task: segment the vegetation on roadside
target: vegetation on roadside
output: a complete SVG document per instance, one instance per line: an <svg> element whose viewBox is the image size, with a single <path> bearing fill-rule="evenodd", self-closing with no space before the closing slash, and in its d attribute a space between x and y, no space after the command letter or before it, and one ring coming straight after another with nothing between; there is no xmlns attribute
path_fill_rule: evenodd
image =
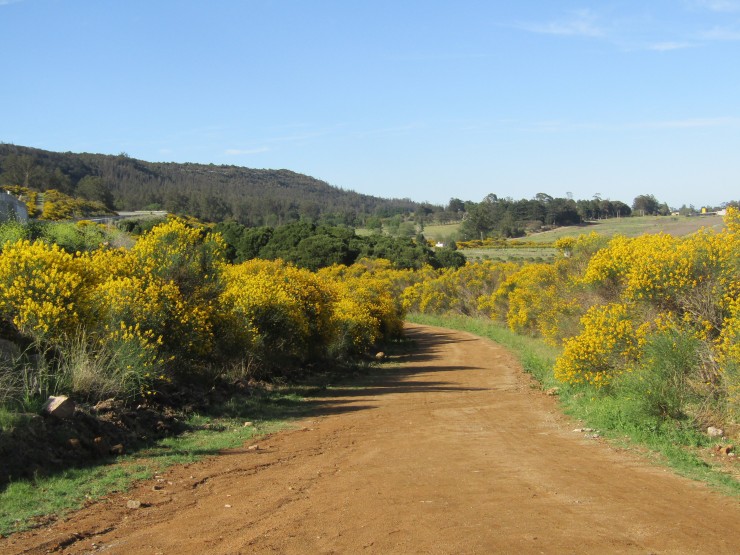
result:
<svg viewBox="0 0 740 555"><path fill-rule="evenodd" d="M240 446L249 440L285 427L294 419L304 416L313 408L304 398L320 390L315 386L290 386L292 387L250 388L247 392L232 393L228 399L212 406L194 411L182 422L180 434L153 441L132 453L121 457L99 459L92 465L70 467L49 475L38 475L29 480L13 481L0 492L0 537L46 523L112 492L125 491L137 481L154 477L173 465L190 463L205 457L217 454L222 450Z"/></svg>
<svg viewBox="0 0 740 555"><path fill-rule="evenodd" d="M564 349L555 366L555 377L563 383L585 384L609 395L630 388L636 396L652 399L654 418L670 421L692 421L698 426L717 426L736 433L740 413L738 333L740 284L740 235L738 210L730 208L722 231L706 230L679 239L662 233L631 238L616 236L610 239L593 234L561 239L555 245L561 253L554 263L517 264L488 262L442 272L437 279L418 282L403 293L406 310L437 314L451 313L487 316L506 324L515 332L540 337ZM666 343L683 352L687 361L665 366L678 375L670 380L673 390L680 389L673 401L660 397L645 374L657 373L665 358L658 353Z"/></svg>
<svg viewBox="0 0 740 555"><path fill-rule="evenodd" d="M423 275L400 272L384 261L370 261L313 272L276 260L251 260L233 265L226 260L224 240L206 228L173 219L140 236L130 248L115 247L98 224L57 224L33 240L36 231L14 225L0 227L0 235L6 238L0 254L0 339L0 484L32 474L39 461L9 455L20 452L17 441L23 441L22 422L26 413L37 413L49 395L65 395L90 406L113 397L134 406L176 405L189 402L182 395L183 389L224 381L293 380L349 364L373 354L378 344L400 335L403 316L399 293L408 282ZM50 438L50 447L65 443L68 437Z"/></svg>
<svg viewBox="0 0 740 555"><path fill-rule="evenodd" d="M112 397L142 407L185 402L182 391L193 385L303 379L368 357L380 343L399 337L405 312L429 315L474 317L486 336L496 329L496 340L524 353L524 365L548 387L559 387L564 404L597 427L641 440L676 460L712 443L702 431L710 425L723 428L726 437L737 437L740 408L740 215L730 207L724 229L708 229L683 237L659 234L634 237L588 234L556 240L550 260L489 260L461 265L452 248L432 253L422 241L373 235L360 238L347 228L300 223L273 228L246 228L233 222L210 228L192 220L171 219L133 237L119 228L85 222L0 225L0 465L7 463L27 420L50 394L67 394L89 406ZM18 468L0 470L0 482L16 484L7 491L47 488L39 474L24 486L16 478L34 468L27 464L19 474ZM506 243L506 249L523 253L533 245ZM481 239L489 248L503 239Z"/></svg>

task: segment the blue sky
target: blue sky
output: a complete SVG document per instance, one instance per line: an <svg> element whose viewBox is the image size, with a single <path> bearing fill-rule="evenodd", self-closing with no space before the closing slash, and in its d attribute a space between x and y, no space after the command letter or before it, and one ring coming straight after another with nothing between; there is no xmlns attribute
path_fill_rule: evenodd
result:
<svg viewBox="0 0 740 555"><path fill-rule="evenodd" d="M543 192L555 196L594 197L630 202L639 194L652 194L672 206L716 204L740 198L740 0L549 1L281 0L0 0L0 141L59 151L120 153L151 161L194 162L291 169L361 193L444 204L452 197L478 201L489 193L521 199Z"/></svg>

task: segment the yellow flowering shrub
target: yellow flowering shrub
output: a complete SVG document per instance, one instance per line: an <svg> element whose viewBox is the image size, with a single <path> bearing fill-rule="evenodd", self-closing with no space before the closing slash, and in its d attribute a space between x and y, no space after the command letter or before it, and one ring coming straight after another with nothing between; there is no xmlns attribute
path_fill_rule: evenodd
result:
<svg viewBox="0 0 740 555"><path fill-rule="evenodd" d="M262 354L288 355L302 358L306 350L306 342L311 334L311 314L320 319L323 308L318 301L312 304L311 298L317 295L316 288L303 289L300 283L308 280L302 279L298 283L290 281L306 271L291 267L280 261L251 260L241 264L225 268L223 273L226 284L219 303L228 308L240 323L243 337L249 338L251 348Z"/></svg>
<svg viewBox="0 0 740 555"><path fill-rule="evenodd" d="M584 313L576 290L568 272L569 264L558 261L549 265L528 265L522 270L523 278L509 295L509 310L506 317L510 329L519 333L527 333L533 335L541 335L549 344L556 344L564 337L569 336L573 326L572 322Z"/></svg>
<svg viewBox="0 0 740 555"><path fill-rule="evenodd" d="M209 307L190 303L185 299L177 286L172 282L167 282L152 276L147 278L113 276L94 289L93 298L99 312L99 320L109 329L117 329L120 324L149 332L169 352L200 356L207 355L212 350L214 337L208 311Z"/></svg>
<svg viewBox="0 0 740 555"><path fill-rule="evenodd" d="M651 303L666 308L676 306L677 299L681 291L694 284L692 280L691 258L682 255L681 240L664 234L646 235L633 240L633 258L624 294L627 298Z"/></svg>
<svg viewBox="0 0 740 555"><path fill-rule="evenodd" d="M595 285L603 297L612 300L618 299L624 287L635 256L633 245L633 240L618 234L612 238L606 247L595 253L589 262L583 278L584 283Z"/></svg>
<svg viewBox="0 0 740 555"><path fill-rule="evenodd" d="M418 271L393 269L389 261L381 259L373 260L364 259L350 266L336 265L318 270L317 275L327 287L333 291L333 298L331 324L332 333L328 348L331 355L342 357L348 355L366 353L379 339L387 339L399 336L402 332L404 311L401 301L402 292L425 276L436 275L436 271L427 266Z"/></svg>
<svg viewBox="0 0 740 555"><path fill-rule="evenodd" d="M512 331L530 335L541 335L550 343L556 344L562 337L570 335L575 322L583 312L574 282L571 276L571 260L562 258L551 264L538 263L516 266L514 271L507 271L508 274L492 294L481 298L479 302L480 309L492 317L506 323Z"/></svg>
<svg viewBox="0 0 740 555"><path fill-rule="evenodd" d="M347 280L342 283L346 294L351 296L356 300L366 306L372 316L379 324L377 338L393 338L401 335L403 324L403 310L399 299L393 295L387 279L381 276L367 274L359 278Z"/></svg>
<svg viewBox="0 0 740 555"><path fill-rule="evenodd" d="M84 271L79 258L63 251L59 246L24 240L6 244L0 257L0 313L17 327L19 331L36 339L57 342L72 332L81 324L80 313L85 304Z"/></svg>
<svg viewBox="0 0 740 555"><path fill-rule="evenodd" d="M235 330L231 333L230 342L244 344L248 352L262 361L267 357L288 357L301 360L328 355L341 356L366 352L378 339L400 333L402 318L396 300L390 291L392 281L400 279L398 272L380 264L377 273L364 264L354 267L333 266L316 274L281 261L251 260L238 265L223 267L225 287L220 299L221 312L233 322Z"/></svg>
<svg viewBox="0 0 740 555"><path fill-rule="evenodd" d="M724 223L726 227L730 233L735 234L740 233L740 209L733 207L729 207L726 209L726 213L723 219Z"/></svg>
<svg viewBox="0 0 740 555"><path fill-rule="evenodd" d="M554 246L558 251L561 258L568 260L570 268L571 274L579 274L583 272L594 254L606 246L610 239L595 232L587 234L582 234L575 237L564 237L555 241Z"/></svg>
<svg viewBox="0 0 740 555"><path fill-rule="evenodd" d="M560 381L573 384L588 384L599 387L609 384L615 375L639 359L640 351L640 335L626 304L608 304L595 306L588 310L581 320L582 332L573 338L565 339L563 352L556 362L553 375Z"/></svg>
<svg viewBox="0 0 740 555"><path fill-rule="evenodd" d="M740 294L740 279L738 275L738 257L740 257L740 236L725 229L719 233L711 231L700 232L684 239L679 246L677 256L687 261L690 266L689 277L685 286L676 292L677 304L686 321L690 322L698 330L702 330L703 340L713 340L720 334L726 318L730 315L732 303Z"/></svg>
<svg viewBox="0 0 740 555"><path fill-rule="evenodd" d="M328 346L328 352L340 358L349 354L364 353L381 337L381 324L378 318L372 314L371 307L353 294L354 290L344 284L336 283L334 286L338 296L332 306L332 336Z"/></svg>
<svg viewBox="0 0 740 555"><path fill-rule="evenodd" d="M607 247L594 255L584 275L584 282L596 285L606 299L613 299L616 294L620 302L593 307L583 319L581 335L565 341L564 351L556 366L556 376L565 382L601 385L609 382L613 375L638 360L641 346L648 338L671 330L688 331L705 345L717 344L720 360L729 363L738 353L736 348L738 333L734 328L735 303L738 296L738 256L740 252L737 236L731 226L719 233L705 230L680 239L661 234L634 238L614 237Z"/></svg>
<svg viewBox="0 0 740 555"><path fill-rule="evenodd" d="M445 269L436 274L409 287L402 293L403 309L410 311L441 314L450 313L473 315L485 310L486 306L482 298L487 299L499 286L504 279L518 268L517 264L486 261L474 264L468 264L458 269Z"/></svg>
<svg viewBox="0 0 740 555"><path fill-rule="evenodd" d="M280 261L253 260L233 267L225 262L223 239L194 223L173 219L142 235L131 249L112 248L104 241L97 241L98 225L89 222L60 228L56 236L48 235L46 240L64 239L62 232L82 230L91 234L90 248L81 253L68 253L57 245L13 239L4 245L0 257L0 317L37 342L39 351L54 345L59 374L70 373L73 388L98 387L102 391L149 396L170 376L186 378L190 373L236 361L258 362L269 372L288 364L288 368L333 356L344 357L368 352L379 340L399 335L403 324L401 293L407 286L437 272L427 267L417 272L395 269L385 260L365 260L350 267L336 266L316 274Z"/></svg>
<svg viewBox="0 0 740 555"><path fill-rule="evenodd" d="M167 222L154 227L151 231L141 237L131 249L131 253L137 262L137 271L143 274L152 274L165 280L175 282L185 296L201 295L218 296L214 290L219 289L219 269L225 262L225 243L220 235L211 233L204 229L191 226L179 219L173 218Z"/></svg>
<svg viewBox="0 0 740 555"><path fill-rule="evenodd" d="M353 278L371 276L384 282L393 296L400 297L407 288L417 283L432 279L438 275L437 270L427 265L418 270L398 269L394 268L391 262L385 259L361 259L349 266L337 265L319 269L316 273L323 278L335 281L342 281Z"/></svg>
<svg viewBox="0 0 740 555"><path fill-rule="evenodd" d="M86 283L90 286L95 286L104 282L113 277L132 277L136 275L145 275L138 267L138 262L136 258L132 256L129 250L121 248L115 249L105 248L101 248L88 252L82 253L81 258L86 270L85 275Z"/></svg>
<svg viewBox="0 0 740 555"><path fill-rule="evenodd" d="M728 412L736 423L740 417L740 298L736 298L731 303L729 316L725 319L721 334L717 339L718 353L718 360L720 367L720 376L727 395Z"/></svg>
<svg viewBox="0 0 740 555"><path fill-rule="evenodd" d="M595 254L589 264L583 279L584 283L594 285L606 300L644 303L662 311L667 310L675 311L698 329L704 329L709 336L718 334L722 320L727 312L727 302L738 295L737 265L735 261L739 247L737 235L725 230L719 234L712 231L701 231L683 238L676 238L664 234L646 235L635 238L615 237L606 248Z"/></svg>
<svg viewBox="0 0 740 555"><path fill-rule="evenodd" d="M728 317L725 319L722 331L717 341L721 358L721 362L725 364L734 364L740 367L740 297L732 301Z"/></svg>

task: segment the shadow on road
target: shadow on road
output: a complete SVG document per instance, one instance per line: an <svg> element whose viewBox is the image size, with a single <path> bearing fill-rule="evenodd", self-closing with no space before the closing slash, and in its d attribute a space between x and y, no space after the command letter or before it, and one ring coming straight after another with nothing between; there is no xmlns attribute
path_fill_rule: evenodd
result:
<svg viewBox="0 0 740 555"><path fill-rule="evenodd" d="M375 409L379 396L421 393L481 391L486 389L463 387L453 381L418 379L419 375L475 370L473 366L438 365L440 346L460 341L450 333L411 328L406 341L388 347L383 362L343 373L334 373L322 383L300 384L270 388L256 387L235 391L224 388L206 393L192 412L200 416L198 420L186 421L181 417L167 419L152 410L127 410L120 415L119 422L131 420L123 430L114 420L101 421L94 413L80 413L70 422L44 421L38 418L30 420L41 428L16 439L0 435L0 493L13 479L62 473L69 469L107 464L114 460L106 454L99 456L94 453L96 436L104 437L106 443L123 442L128 454L145 453L149 456L158 449L163 437L180 435L196 431L219 431L233 426L235 421L269 422L353 413ZM210 455L219 453L218 449L173 447L191 455ZM28 441L29 437L38 438L35 444ZM413 359L414 366L403 365ZM38 450L38 456L27 451ZM142 419L145 414L149 422Z"/></svg>

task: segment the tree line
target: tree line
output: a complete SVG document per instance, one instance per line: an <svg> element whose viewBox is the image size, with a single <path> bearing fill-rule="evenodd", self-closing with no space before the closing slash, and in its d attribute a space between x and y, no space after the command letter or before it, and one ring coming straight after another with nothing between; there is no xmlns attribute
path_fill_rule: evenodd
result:
<svg viewBox="0 0 740 555"><path fill-rule="evenodd" d="M415 202L408 199L385 199L341 189L314 178L287 170L262 170L223 165L183 163L155 163L134 159L123 153L116 155L61 153L26 147L0 143L0 186L24 188L43 192L53 191L97 205L100 214L107 210L165 210L174 214L191 216L206 222L232 221L247 227L278 227L288 223L303 222L333 226L365 227L375 232L410 238L423 231L426 225L462 222L459 238L465 240L493 237L519 237L531 232L598 219L627 217L631 215L666 215L675 211L649 193L637 196L630 205L618 200L602 199L599 194L590 199L557 198L541 192L533 198L520 200L489 194L480 203L452 197L446 206ZM688 215L696 211L684 206L678 212ZM57 203L58 207L80 205L67 201ZM80 209L55 211L67 215Z"/></svg>
<svg viewBox="0 0 740 555"><path fill-rule="evenodd" d="M287 170L263 170L223 165L183 163L155 163L134 159L123 153L116 155L61 153L7 144L0 144L0 185L25 187L40 191L55 190L68 195L102 203L111 210L164 210L176 214L193 216L203 221L216 222L232 219L247 226L275 226L300 220L321 221L329 224L362 225L370 217L388 218L398 214L403 216L416 212L421 205L408 199L385 199L341 189L314 178Z"/></svg>

